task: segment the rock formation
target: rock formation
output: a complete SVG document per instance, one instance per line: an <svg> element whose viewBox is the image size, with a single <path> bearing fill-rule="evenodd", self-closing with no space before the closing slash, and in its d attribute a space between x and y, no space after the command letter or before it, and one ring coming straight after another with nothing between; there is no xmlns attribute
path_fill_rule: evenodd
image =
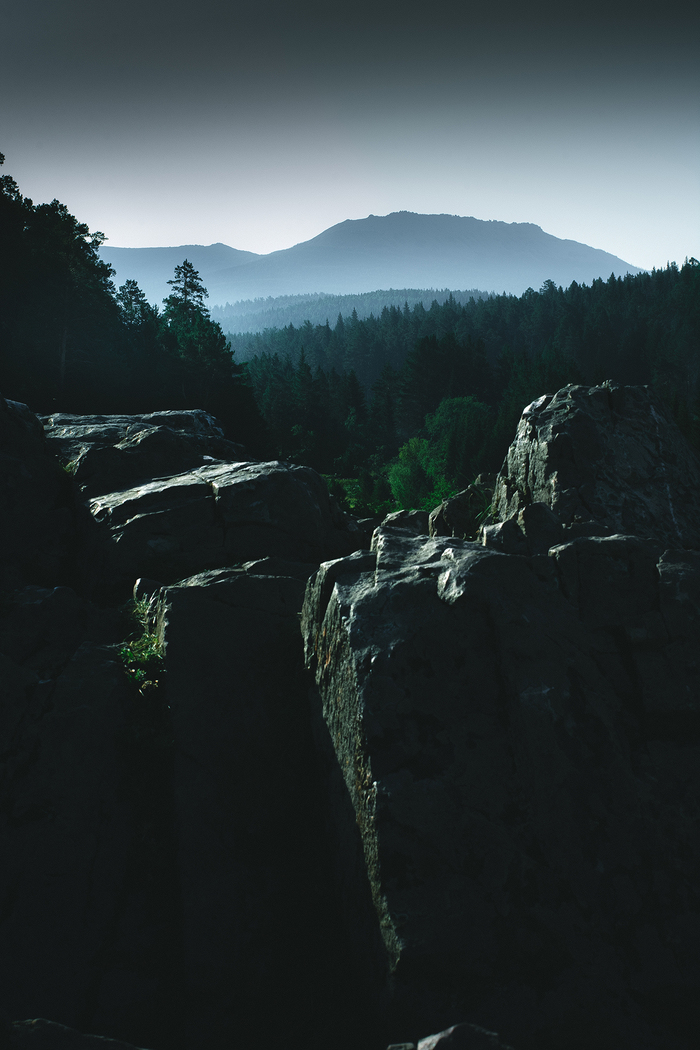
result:
<svg viewBox="0 0 700 1050"><path fill-rule="evenodd" d="M52 1018L0 1026L0 1045L52 1050L133 1045L163 1050L278 1044L381 1050L390 1042L423 1050L512 1047L527 1050L692 1050L700 1020L698 796L700 783L700 472L697 459L645 388L569 387L528 406L493 492L492 516L470 543L490 497L490 478L431 515L402 512L384 521L366 550L366 526L341 515L315 471L291 464L254 462L200 411L125 417L46 417L43 427L25 406L0 400L0 484L3 494L0 628L1 718L0 995L11 1018ZM133 593L158 666L148 681L124 670L132 645L122 606Z"/></svg>
<svg viewBox="0 0 700 1050"><path fill-rule="evenodd" d="M363 842L366 872L383 941L394 1030L436 1030L461 1017L492 1028L519 1048L653 1048L692 1046L697 1032L700 953L697 948L700 764L700 558L696 510L700 480L698 461L643 389L607 387L566 389L527 408L495 489L496 522L484 528L481 543L422 537L386 527L375 533L372 551L323 565L308 587L303 616L307 664L315 670L319 698Z"/></svg>
<svg viewBox="0 0 700 1050"><path fill-rule="evenodd" d="M306 580L321 560L354 549L354 533L314 472L288 463L212 462L210 454L228 451L214 420L199 412L142 417L48 419L45 432L27 409L2 402L6 504L0 651L5 701L0 737L3 757L0 952L2 999L14 1017L52 1017L52 1021L161 1050L228 1047L232 1039L280 1041L289 1030L308 1030L308 1046L323 1046L332 1037L350 1050L376 1029L371 991L346 947L331 869L310 723L298 620ZM158 578L139 585L138 595L150 594L163 656L159 688L142 692L126 679L122 649L130 628L120 610L139 575ZM163 477L174 448L185 449L184 472ZM37 1025L16 1031L42 1046ZM72 479L50 452L54 446L71 465ZM52 1027L41 1038L58 1038Z"/></svg>

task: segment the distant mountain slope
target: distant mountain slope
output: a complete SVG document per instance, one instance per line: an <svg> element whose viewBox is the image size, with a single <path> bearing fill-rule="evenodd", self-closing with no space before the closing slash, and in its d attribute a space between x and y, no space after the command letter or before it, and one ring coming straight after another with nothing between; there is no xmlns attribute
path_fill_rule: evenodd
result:
<svg viewBox="0 0 700 1050"><path fill-rule="evenodd" d="M225 252L235 252L222 244L200 249L207 267L194 257L195 246L159 250L184 253L201 272L213 305L238 300L316 292L351 294L382 288L478 288L521 295L528 287L539 288L548 278L565 287L573 281L589 284L594 278L639 273L640 269L609 253L571 240L564 240L545 233L539 226L527 223L508 223L456 216L396 212L389 215L341 222L306 242L264 256L236 251L233 260L225 261ZM107 254L120 249L103 249L103 257L117 265ZM134 252L154 252L158 249L130 249Z"/></svg>
<svg viewBox="0 0 700 1050"><path fill-rule="evenodd" d="M160 304L163 298L171 292L166 282L172 278L175 266L181 264L186 257L201 274L206 287L214 274L224 269L228 271L259 257L254 253L233 248L221 243L209 245L184 245L169 247L126 248L104 245L100 250L100 257L116 269L115 283L119 286L129 279L135 279L145 294L149 302Z"/></svg>

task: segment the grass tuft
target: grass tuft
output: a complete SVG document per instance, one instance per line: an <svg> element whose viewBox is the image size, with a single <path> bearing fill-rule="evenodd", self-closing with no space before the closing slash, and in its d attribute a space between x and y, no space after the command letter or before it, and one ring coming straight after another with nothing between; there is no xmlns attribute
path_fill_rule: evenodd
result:
<svg viewBox="0 0 700 1050"><path fill-rule="evenodd" d="M135 625L133 637L125 641L120 650L120 654L127 676L136 686L141 695L145 696L157 689L164 673L163 643L151 629L149 597L131 603L130 616Z"/></svg>

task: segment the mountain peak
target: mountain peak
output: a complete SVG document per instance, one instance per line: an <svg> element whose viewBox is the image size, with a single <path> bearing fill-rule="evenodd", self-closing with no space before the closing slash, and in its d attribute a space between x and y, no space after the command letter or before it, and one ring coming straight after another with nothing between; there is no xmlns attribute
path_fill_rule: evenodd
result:
<svg viewBox="0 0 700 1050"><path fill-rule="evenodd" d="M345 220L292 247L262 256L232 248L220 242L207 246L135 249L102 247L101 256L115 267L119 283L131 276L139 281L150 301L160 301L167 293L167 281L185 254L201 274L213 304L261 297L320 292L343 294L366 292L381 288L477 288L520 295L529 287L540 288L547 279L566 287L573 281L587 284L599 277L639 273L640 269L615 256L575 241L556 238L532 223L514 223L441 213L427 214L401 210L382 216L371 214L363 218Z"/></svg>

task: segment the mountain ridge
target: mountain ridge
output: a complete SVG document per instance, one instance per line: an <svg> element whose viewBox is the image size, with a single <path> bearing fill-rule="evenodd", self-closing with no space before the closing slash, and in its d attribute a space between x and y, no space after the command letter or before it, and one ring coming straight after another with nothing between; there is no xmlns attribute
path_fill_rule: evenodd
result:
<svg viewBox="0 0 700 1050"><path fill-rule="evenodd" d="M158 301L168 293L167 282L175 265L187 257L200 272L214 305L261 297L323 292L329 294L356 294L383 287L444 288L481 288L488 291L521 294L529 287L540 287L547 279L568 286L573 280L587 284L598 277L640 273L641 269L610 253L570 239L556 238L534 223L515 223L444 214L428 214L400 211L386 215L344 220L310 239L265 255L234 249L222 243L139 249L102 247L100 256L115 267L119 284L129 276L139 281L150 301Z"/></svg>

